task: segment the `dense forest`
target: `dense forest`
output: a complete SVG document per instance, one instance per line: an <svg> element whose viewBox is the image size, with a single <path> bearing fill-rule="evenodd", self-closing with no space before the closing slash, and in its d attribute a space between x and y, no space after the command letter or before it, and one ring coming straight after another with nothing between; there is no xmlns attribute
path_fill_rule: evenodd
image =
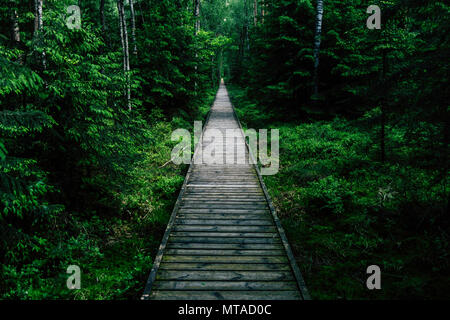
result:
<svg viewBox="0 0 450 320"><path fill-rule="evenodd" d="M170 163L172 147L171 134L176 128L192 129L194 120L204 120L223 77L242 124L247 128L275 128L280 130L280 172L264 178L313 299L432 299L450 297L449 138L449 5L443 1L407 0L5 0L0 6L0 231L0 299L137 299L141 293L188 167ZM366 289L366 267L377 264L382 270L382 291ZM67 290L67 269L71 264L82 267L82 289ZM381 8L381 25L369 29L370 5Z"/></svg>

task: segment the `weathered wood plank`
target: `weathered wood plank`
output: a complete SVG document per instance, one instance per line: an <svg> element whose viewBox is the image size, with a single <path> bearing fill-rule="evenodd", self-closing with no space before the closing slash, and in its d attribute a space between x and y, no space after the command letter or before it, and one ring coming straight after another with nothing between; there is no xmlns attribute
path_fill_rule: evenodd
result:
<svg viewBox="0 0 450 320"><path fill-rule="evenodd" d="M203 271L207 270L218 271L283 271L291 271L290 265L287 263L261 264L246 264L214 263L169 263L165 262L160 265L161 270L180 270L185 271L190 270Z"/></svg>
<svg viewBox="0 0 450 320"><path fill-rule="evenodd" d="M203 237L199 236L194 238L190 237L182 236L175 233L171 233L169 240L174 242L187 243L195 242L196 243L214 243L247 244L268 244L281 243L281 240L277 237L253 238L231 237Z"/></svg>
<svg viewBox="0 0 450 320"><path fill-rule="evenodd" d="M292 273L288 271L184 271L162 270L157 274L157 280L168 280L191 281L293 281L294 279Z"/></svg>
<svg viewBox="0 0 450 320"><path fill-rule="evenodd" d="M296 283L292 281L177 281L164 280L160 281L156 281L154 286L156 290L221 290L240 290L244 291L255 290L288 291L296 290Z"/></svg>
<svg viewBox="0 0 450 320"><path fill-rule="evenodd" d="M209 292L203 291L156 291L151 294L151 299L160 300L232 300L236 301L243 300L297 300L301 299L300 293L295 290L290 291L277 291L273 292L263 291L213 291Z"/></svg>
<svg viewBox="0 0 450 320"><path fill-rule="evenodd" d="M252 203L248 204L242 204L238 205L234 204L209 203L205 204L197 204L193 203L185 204L187 203L182 203L179 208L190 209L233 209L237 208L242 209L261 209L268 208L267 204L256 204Z"/></svg>
<svg viewBox="0 0 450 320"><path fill-rule="evenodd" d="M180 243L169 241L167 248L170 249L216 249L220 250L229 249L254 250L283 250L283 246L280 244L240 244L224 243L220 244L210 243Z"/></svg>
<svg viewBox="0 0 450 320"><path fill-rule="evenodd" d="M228 238L232 237L243 238L277 238L279 237L278 233L259 232L249 233L243 232L239 233L225 232L192 232L176 231L171 233L173 236L192 237L213 237Z"/></svg>
<svg viewBox="0 0 450 320"><path fill-rule="evenodd" d="M165 262L179 262L177 263L190 262L199 263L203 262L210 263L236 263L240 264L245 263L261 263L265 264L276 263L288 263L287 257L283 256L220 256L193 256L171 255L164 255L162 261Z"/></svg>
<svg viewBox="0 0 450 320"><path fill-rule="evenodd" d="M263 201L264 202L266 201L264 197L261 195L238 195L234 196L230 195L219 194L215 193L217 194L192 194L186 195L183 199L183 201L195 201L199 200L208 201L214 201L249 202L255 202L255 201L259 202Z"/></svg>
<svg viewBox="0 0 450 320"><path fill-rule="evenodd" d="M232 232L238 232L259 233L276 232L276 228L272 225L273 226L222 226L218 225L214 226L202 225L175 225L172 230L175 232L183 231L181 232L219 232L223 233Z"/></svg>
<svg viewBox="0 0 450 320"><path fill-rule="evenodd" d="M231 249L214 249L210 250L206 249L170 249L166 249L166 254L168 255L205 256L250 256L284 256L284 250L243 250L239 249L235 250Z"/></svg>
<svg viewBox="0 0 450 320"><path fill-rule="evenodd" d="M181 204L186 206L190 205L203 204L221 204L238 206L239 207L247 205L262 205L267 206L267 203L263 200L233 199L235 200L229 199L222 199L220 198L208 199L197 197L199 198L186 198L181 201Z"/></svg>
<svg viewBox="0 0 450 320"><path fill-rule="evenodd" d="M202 213L215 213L236 214L243 214L248 213L253 214L262 213L266 213L270 212L268 208L266 209L244 209L246 208L238 209L240 208L234 209L200 209L184 208L180 208L178 213L193 213L197 214Z"/></svg>
<svg viewBox="0 0 450 320"><path fill-rule="evenodd" d="M227 225L232 226L273 226L273 222L269 219L251 220L252 221L246 220L230 219L224 220L226 219L195 219L183 218L179 218L175 221L177 225L210 225L223 226Z"/></svg>
<svg viewBox="0 0 450 320"><path fill-rule="evenodd" d="M270 219L271 216L267 213L251 214L228 214L220 213L212 214L208 213L204 214L200 214L188 213L184 214L180 213L177 220L180 219L202 219L207 220L211 219L216 220L227 220L231 219L240 220L253 220Z"/></svg>

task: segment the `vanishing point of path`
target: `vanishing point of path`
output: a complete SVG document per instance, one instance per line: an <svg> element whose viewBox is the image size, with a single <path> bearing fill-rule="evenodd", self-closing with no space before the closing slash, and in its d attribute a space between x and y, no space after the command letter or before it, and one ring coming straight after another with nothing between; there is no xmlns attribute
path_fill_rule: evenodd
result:
<svg viewBox="0 0 450 320"><path fill-rule="evenodd" d="M248 161L249 154L245 147L245 164L191 164L155 261L142 299L167 300L264 300L289 300L310 299L307 290L263 182L255 166ZM222 83L204 129L218 129L225 133L225 129L241 129L225 87ZM238 147L246 144L243 134L237 142ZM206 148L208 144L204 141L200 148ZM197 149L194 158L200 154Z"/></svg>

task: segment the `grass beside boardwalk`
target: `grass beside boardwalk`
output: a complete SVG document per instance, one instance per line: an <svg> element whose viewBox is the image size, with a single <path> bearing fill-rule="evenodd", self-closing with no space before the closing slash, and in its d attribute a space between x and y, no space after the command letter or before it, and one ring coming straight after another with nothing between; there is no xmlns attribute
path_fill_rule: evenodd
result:
<svg viewBox="0 0 450 320"><path fill-rule="evenodd" d="M379 162L376 129L369 131L370 114L352 121L341 118L324 121L275 122L270 114L247 99L245 91L229 84L230 95L243 125L249 128L276 128L280 130L280 170L277 175L264 177L265 181L313 299L375 299L448 298L450 253L448 228L447 197L449 192L448 175L439 169L410 160L427 152L408 147L405 134L401 127L388 126L388 140L389 160L384 163ZM382 290L369 291L366 287L366 268L371 265L379 265L382 271ZM416 126L424 135L433 129L431 124L420 123Z"/></svg>

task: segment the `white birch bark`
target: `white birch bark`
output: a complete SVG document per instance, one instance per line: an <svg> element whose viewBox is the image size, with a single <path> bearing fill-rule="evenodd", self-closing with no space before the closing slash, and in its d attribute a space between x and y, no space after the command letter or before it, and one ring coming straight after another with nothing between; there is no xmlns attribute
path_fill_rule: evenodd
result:
<svg viewBox="0 0 450 320"><path fill-rule="evenodd" d="M18 21L18 14L17 10L13 9L11 13L11 38L14 43L18 43L21 41L20 36L20 31Z"/></svg>
<svg viewBox="0 0 450 320"><path fill-rule="evenodd" d="M314 44L314 49L313 53L314 59L314 95L317 96L318 94L319 79L318 75L319 63L320 48L321 42L322 24L323 14L323 0L317 0L316 24Z"/></svg>
<svg viewBox="0 0 450 320"><path fill-rule="evenodd" d="M133 54L136 55L137 55L138 52L137 48L136 35L136 28L135 15L134 4L134 0L129 0L130 5L131 17L131 28L132 32L133 50Z"/></svg>
<svg viewBox="0 0 450 320"><path fill-rule="evenodd" d="M129 57L128 36L127 27L124 8L123 0L117 0L118 13L119 17L119 24L121 41L123 54L123 62L124 72L126 79L126 95L127 99L128 109L131 110L131 99L130 76L130 66Z"/></svg>
<svg viewBox="0 0 450 320"><path fill-rule="evenodd" d="M37 38L40 44L42 45L44 35L43 32L43 0L35 0L35 15L34 30L34 34ZM41 55L41 61L44 71L46 68L46 55L44 50Z"/></svg>
<svg viewBox="0 0 450 320"><path fill-rule="evenodd" d="M195 35L197 35L200 30L200 0L194 0L194 7L195 25Z"/></svg>

